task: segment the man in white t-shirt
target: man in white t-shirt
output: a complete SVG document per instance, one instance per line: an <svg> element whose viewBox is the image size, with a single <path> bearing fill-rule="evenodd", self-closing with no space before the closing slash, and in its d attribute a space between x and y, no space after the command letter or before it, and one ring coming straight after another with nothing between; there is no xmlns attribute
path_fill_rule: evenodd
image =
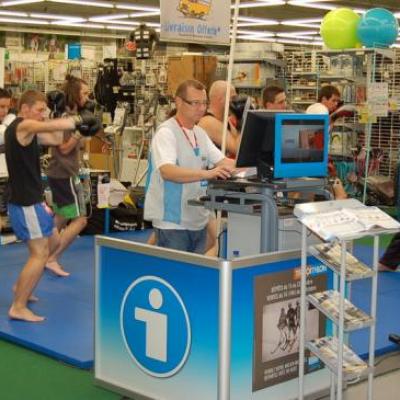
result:
<svg viewBox="0 0 400 400"><path fill-rule="evenodd" d="M151 148L150 173L149 184L145 201L144 216L146 220L152 221L156 236L156 245L201 254L205 251L207 225L209 218L209 211L202 207L189 205L188 201L205 195L208 179L225 179L229 177L233 167L233 161L225 158L218 148L214 145L204 130L196 125L206 110L208 105L206 91L203 84L194 80L187 80L178 86L175 99L177 114L160 125L152 141Z"/></svg>
<svg viewBox="0 0 400 400"><path fill-rule="evenodd" d="M0 176L6 176L8 175L5 158L4 151L4 135L6 129L16 117L14 114L9 114L9 110L11 105L11 94L7 90L0 88Z"/></svg>
<svg viewBox="0 0 400 400"><path fill-rule="evenodd" d="M307 114L330 114L336 110L340 101L340 93L338 89L334 86L330 85L327 85L322 87L319 93L318 98L318 103L315 103L309 106L306 111Z"/></svg>

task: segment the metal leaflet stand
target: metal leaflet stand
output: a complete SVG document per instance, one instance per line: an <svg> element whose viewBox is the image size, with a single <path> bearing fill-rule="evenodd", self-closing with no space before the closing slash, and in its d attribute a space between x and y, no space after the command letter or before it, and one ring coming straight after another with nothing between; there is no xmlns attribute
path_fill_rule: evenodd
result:
<svg viewBox="0 0 400 400"><path fill-rule="evenodd" d="M379 234L393 232L392 230L382 229L354 234L336 235L335 239L340 245L341 250L340 267L331 265L328 259L310 249L314 255L327 266L335 272L334 289L338 294L339 300L335 302L339 314L338 318L320 303L311 301L312 296L307 296L306 289L307 263L307 228L303 223L302 228L301 266L301 301L299 359L299 400L304 400L304 385L305 347L322 360L331 372L331 384L330 399L342 400L346 379L351 380L368 374L368 400L373 400L373 387L375 352L377 288L378 273ZM333 333L333 339L337 344L336 352L331 352L329 359L323 350L323 346L313 345L318 339L305 343L306 303L311 302L319 311L323 313L336 324ZM345 320L345 308L349 306L349 302L345 300L346 292L346 283L352 280L372 278L371 300L369 317L364 312L364 316L369 318L362 323L355 321L350 326L349 320ZM348 269L346 272L346 260L347 254L346 243L365 236L373 236L373 253L372 268L365 267L364 273L352 274ZM363 361L348 348L344 346L344 333L358 329L362 329L370 326L369 353L368 364ZM357 370L351 377L349 372L343 369L345 353L348 362L349 354L357 358ZM331 208L323 211L334 211L340 209L345 202L355 202L355 200L343 200L330 203ZM298 210L303 206L308 206L304 204L294 211L296 216L301 217L304 210ZM327 337L322 340L328 339L328 342L332 338ZM331 357L337 354L336 360Z"/></svg>

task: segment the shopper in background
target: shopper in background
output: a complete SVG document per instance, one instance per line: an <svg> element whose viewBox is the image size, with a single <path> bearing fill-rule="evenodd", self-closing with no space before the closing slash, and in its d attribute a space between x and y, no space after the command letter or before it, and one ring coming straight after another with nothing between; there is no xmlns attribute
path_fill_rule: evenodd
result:
<svg viewBox="0 0 400 400"><path fill-rule="evenodd" d="M209 106L203 117L199 121L198 125L205 130L207 134L215 145L220 149L222 146L224 113L227 90L228 85L226 81L219 80L214 82L209 89ZM228 121L229 124L226 138L226 150L227 154L233 157L236 155L240 139L239 134L234 126ZM235 88L231 85L230 95L230 99L237 95Z"/></svg>
<svg viewBox="0 0 400 400"><path fill-rule="evenodd" d="M15 118L15 114L8 114L11 106L11 94L7 90L0 88L0 146L4 145L4 135L6 129ZM0 153L2 152L0 147Z"/></svg>
<svg viewBox="0 0 400 400"><path fill-rule="evenodd" d="M340 101L340 93L338 89L334 86L330 85L325 85L327 86L323 86L319 92L318 98L318 102L311 105L307 108L306 113L309 114L331 114L338 108Z"/></svg>
<svg viewBox="0 0 400 400"><path fill-rule="evenodd" d="M60 234L60 242L58 247L51 254L45 266L59 276L67 276L70 274L65 271L59 263L59 258L62 253L85 227L87 223L86 212L86 204L84 200L83 190L79 175L80 161L79 156L82 136L77 129L75 132L70 130L63 133L63 141L61 145L51 148L51 158L47 172L48 182L52 195L52 205L55 216L55 224ZM64 116L75 116L84 109L89 97L89 88L86 82L79 78L67 74L65 82L62 88L65 98L58 101L64 101L65 112ZM94 127L98 131L103 127L98 121Z"/></svg>
<svg viewBox="0 0 400 400"><path fill-rule="evenodd" d="M233 161L226 159L210 139L205 131L197 124L204 114L208 103L204 85L196 80L188 80L178 85L175 99L177 114L160 125L152 141L151 148L151 174L145 201L144 214L146 220L152 221L156 236L156 242L158 246L196 253L203 254L205 250L207 226L209 219L209 211L202 207L190 206L188 200L198 198L206 194L207 179L225 179L229 177L233 167Z"/></svg>
<svg viewBox="0 0 400 400"><path fill-rule="evenodd" d="M9 174L10 194L10 200L8 204L8 211L12 228L17 237L27 243L29 253L29 257L18 278L15 288L14 299L8 313L10 318L34 322L44 321L44 317L35 314L26 306L41 276L50 251L58 245L57 231L54 227L51 212L43 201L43 190L40 166L38 138L42 144L55 146L61 144L61 135L54 132L79 128L82 134L90 135L96 122L92 114L81 115L74 118L66 118L44 121L47 110L46 97L40 91L28 90L21 96L18 117L10 124L5 133L5 149L7 165Z"/></svg>
<svg viewBox="0 0 400 400"><path fill-rule="evenodd" d="M263 101L263 105L266 110L277 111L282 111L287 109L287 101L285 92L283 88L276 86L267 86L263 91L262 97Z"/></svg>

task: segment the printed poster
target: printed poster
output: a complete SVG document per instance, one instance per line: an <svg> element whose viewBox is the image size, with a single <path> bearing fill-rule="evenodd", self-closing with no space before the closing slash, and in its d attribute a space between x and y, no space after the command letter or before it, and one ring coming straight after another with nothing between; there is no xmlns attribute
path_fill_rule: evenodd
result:
<svg viewBox="0 0 400 400"><path fill-rule="evenodd" d="M161 0L160 3L161 14L160 19L161 24L160 37L161 41L192 43L226 45L230 45L230 34L231 4L230 0Z"/></svg>
<svg viewBox="0 0 400 400"><path fill-rule="evenodd" d="M255 277L255 328L253 360L253 391L255 391L290 380L298 376L300 316L300 267L281 272ZM325 336L325 316L307 302L306 331L306 341ZM310 266L307 278L307 293L313 293L327 290L327 271L326 266L319 264ZM318 358L306 351L305 356L305 373L321 369L323 365Z"/></svg>

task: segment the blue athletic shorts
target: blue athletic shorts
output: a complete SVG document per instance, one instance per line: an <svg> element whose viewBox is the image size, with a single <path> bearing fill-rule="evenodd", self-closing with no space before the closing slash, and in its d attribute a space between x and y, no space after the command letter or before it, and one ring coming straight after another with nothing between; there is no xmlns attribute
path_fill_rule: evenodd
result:
<svg viewBox="0 0 400 400"><path fill-rule="evenodd" d="M9 203L8 206L8 212L12 228L18 239L25 241L46 237L50 237L52 234L54 226L52 212L45 203L38 203L31 206L22 206Z"/></svg>

